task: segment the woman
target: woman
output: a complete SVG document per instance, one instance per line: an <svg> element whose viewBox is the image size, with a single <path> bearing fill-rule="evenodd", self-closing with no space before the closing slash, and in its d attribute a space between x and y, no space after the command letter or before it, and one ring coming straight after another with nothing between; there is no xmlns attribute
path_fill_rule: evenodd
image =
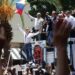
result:
<svg viewBox="0 0 75 75"><path fill-rule="evenodd" d="M1 25L0 28L0 58L1 56L2 49L5 43L5 32L3 27Z"/></svg>
<svg viewBox="0 0 75 75"><path fill-rule="evenodd" d="M9 56L8 52L9 54L8 50L10 47L10 42L12 38L12 31L11 33L12 29L10 25L9 24L7 20L7 22L6 21L2 22L0 24L0 58L1 56L2 52L1 54L3 48L4 50L4 57L7 58L8 58L8 54Z"/></svg>
<svg viewBox="0 0 75 75"><path fill-rule="evenodd" d="M2 75L2 66L5 66L3 64L7 65L7 60L9 55L9 51L8 51L10 47L10 42L12 38L12 31L11 33L12 29L10 25L9 25L8 21L1 21L0 24L0 75ZM1 60L2 50L3 48L4 52L4 58L3 56L4 60L4 61Z"/></svg>

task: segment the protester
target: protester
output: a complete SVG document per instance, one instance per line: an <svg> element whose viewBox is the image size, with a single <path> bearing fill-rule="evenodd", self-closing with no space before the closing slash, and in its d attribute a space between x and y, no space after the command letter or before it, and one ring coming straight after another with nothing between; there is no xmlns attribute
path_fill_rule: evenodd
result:
<svg viewBox="0 0 75 75"><path fill-rule="evenodd" d="M27 57L28 62L29 61L33 60L32 49L32 37L33 37L41 33L41 30L40 30L35 33L31 33L28 27L27 29L26 27L25 32L20 26L19 29L23 34L24 36L24 42L23 51L26 53Z"/></svg>
<svg viewBox="0 0 75 75"><path fill-rule="evenodd" d="M48 37L47 40L48 45L51 45L53 42L52 37L53 39L53 30L52 32L53 28L53 22L50 15L49 16L49 12L46 12L46 16L45 19L47 23L47 29L46 27L47 37Z"/></svg>
<svg viewBox="0 0 75 75"><path fill-rule="evenodd" d="M36 18L31 16L29 13L28 15L30 19L35 21L34 26L32 30L34 31L32 32L36 32L40 30L38 29L42 29L44 19L43 21L43 18L41 17L41 13L38 12L36 16L38 16ZM36 40L40 40L41 36L39 34L36 38Z"/></svg>
<svg viewBox="0 0 75 75"><path fill-rule="evenodd" d="M31 33L29 28L25 28L25 32L20 26L18 26L20 31L23 33L24 37L24 45L22 50L26 53L27 58L28 62L27 61L28 66L24 72L23 70L23 75L69 75L70 73L69 65L68 64L67 49L67 40L70 35L70 33L75 26L75 16L74 18L68 10L65 15L65 12L61 11L57 16L56 11L52 11L52 15L49 15L49 12L46 12L46 17L45 15L44 21L41 17L41 14L39 13L37 13L37 18L35 18L28 14L29 17L35 21L34 27L34 31L35 32ZM48 42L50 47L51 45L51 41L53 41L52 44L53 42L53 47L56 47L57 49L57 59L56 66L53 62L53 64L47 64L47 62L43 60L43 51L40 45L40 44L35 45L33 49L34 57L32 54L32 37L33 37L40 34L41 32L42 30L42 33L45 33L45 35L41 35L43 39L43 40L49 41ZM40 42L42 39L39 39ZM2 33L2 29L1 31L0 33Z"/></svg>
<svg viewBox="0 0 75 75"><path fill-rule="evenodd" d="M52 65L50 68L49 66L48 64L48 66L49 68L46 67L42 68L44 67L40 67L40 64L37 62L38 66L36 69L37 69L36 73L35 75L37 75L37 74L40 75L51 75L49 74L53 75L57 74L55 75L69 75L69 72L70 74L67 58L68 60L66 49L67 51L66 47L67 49L67 40L70 32L72 28L71 29L72 24L71 23L70 24L71 20L69 20L69 17L72 15L68 12L67 11L66 16L64 12L59 13L57 17L57 15L55 11L53 11L52 14L52 16L49 15L47 11L45 19L44 23L45 21L46 25L48 25L48 27L49 29L49 26L52 27L53 24L53 29L51 27L50 32L51 31L52 31L54 39L54 41L53 39L54 45L57 49L57 63L56 67L53 68ZM37 57L35 56L40 55L39 51L37 54L36 52L38 51L34 50L34 56L36 60ZM44 25L44 29L47 29L47 26L45 26ZM31 68L35 70L35 68L33 67ZM48 32L50 30L46 31L48 34ZM40 34L37 32L39 32L40 31L36 32L37 33L39 34L36 35ZM51 36L52 35L50 35L49 40ZM38 68L39 66L40 68L39 70ZM28 28L27 30L29 30Z"/></svg>
<svg viewBox="0 0 75 75"><path fill-rule="evenodd" d="M47 22L45 22L42 28L41 39L42 40L47 40L47 31L46 30L47 26Z"/></svg>
<svg viewBox="0 0 75 75"><path fill-rule="evenodd" d="M66 15L65 20L67 20L69 24L70 23L72 25L72 29L74 29L75 27L75 17L72 16L70 11L66 11Z"/></svg>
<svg viewBox="0 0 75 75"><path fill-rule="evenodd" d="M72 29L70 33L70 37L75 37L74 33L75 35L75 17L73 17L70 11L66 11L66 15L65 20L69 21L68 22L68 24L69 22L72 27Z"/></svg>
<svg viewBox="0 0 75 75"><path fill-rule="evenodd" d="M52 11L51 18L53 22L54 23L57 18L57 14L56 11Z"/></svg>
<svg viewBox="0 0 75 75"><path fill-rule="evenodd" d="M9 56L10 42L12 38L12 29L9 23L8 23L8 21L3 21L3 20L1 20L1 18L0 18L0 75L2 75L2 73L3 71L2 70L3 63L7 64L7 61ZM2 60L1 60L2 59L2 54L5 61L3 61L3 63L2 63ZM3 49L4 53L2 53L2 49ZM5 14L3 14L4 16ZM0 17L1 17L1 16Z"/></svg>

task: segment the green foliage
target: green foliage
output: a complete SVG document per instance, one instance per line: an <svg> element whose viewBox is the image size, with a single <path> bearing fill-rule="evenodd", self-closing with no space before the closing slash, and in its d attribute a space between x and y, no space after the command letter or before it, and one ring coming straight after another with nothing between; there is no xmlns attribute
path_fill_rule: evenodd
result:
<svg viewBox="0 0 75 75"><path fill-rule="evenodd" d="M60 0L60 2L63 8L63 10L71 10L75 8L75 0Z"/></svg>
<svg viewBox="0 0 75 75"><path fill-rule="evenodd" d="M55 6L54 5L49 3L48 1L44 1L40 0L41 1L30 1L31 9L29 12L31 15L35 16L37 12L40 12L42 15L43 18L44 16L47 11L51 13L52 10L56 10Z"/></svg>
<svg viewBox="0 0 75 75"><path fill-rule="evenodd" d="M26 0L30 3L31 7L31 11L30 9L29 13L34 16L37 12L41 12L42 14L42 15L47 11L51 13L52 10L58 10L56 11L65 10L71 10L75 8L75 0ZM43 7L44 4L46 7L46 9L44 8ZM35 10L34 6L35 4L36 8Z"/></svg>

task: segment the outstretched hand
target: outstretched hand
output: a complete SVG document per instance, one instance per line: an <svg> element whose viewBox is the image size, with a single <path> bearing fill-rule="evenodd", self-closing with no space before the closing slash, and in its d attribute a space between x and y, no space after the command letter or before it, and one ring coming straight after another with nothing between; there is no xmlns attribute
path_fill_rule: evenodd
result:
<svg viewBox="0 0 75 75"><path fill-rule="evenodd" d="M67 40L69 36L69 34L71 30L71 25L67 23L69 22L62 20L64 19L61 19L55 24L54 29L54 45L56 46L65 45L67 42Z"/></svg>

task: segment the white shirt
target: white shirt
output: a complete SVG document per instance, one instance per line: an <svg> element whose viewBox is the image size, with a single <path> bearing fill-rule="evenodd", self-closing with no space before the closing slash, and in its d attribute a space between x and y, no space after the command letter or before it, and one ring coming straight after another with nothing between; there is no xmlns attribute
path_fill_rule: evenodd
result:
<svg viewBox="0 0 75 75"><path fill-rule="evenodd" d="M32 37L38 35L40 32L39 31L35 33L31 33L27 34L23 29L19 27L19 30L23 33L24 37L24 42L25 44L32 43Z"/></svg>
<svg viewBox="0 0 75 75"><path fill-rule="evenodd" d="M40 18L41 19L35 18L35 26L34 24L35 30L39 30L43 25L43 20L44 19Z"/></svg>
<svg viewBox="0 0 75 75"><path fill-rule="evenodd" d="M74 17L70 15L68 18L66 15L65 20L67 20L68 23L71 23L72 27L72 30L75 26L75 18Z"/></svg>
<svg viewBox="0 0 75 75"><path fill-rule="evenodd" d="M40 19L36 18L35 18L30 15L29 16L30 18L35 21L34 26L35 30L39 30L43 25L43 20L44 22L43 18L38 18Z"/></svg>

